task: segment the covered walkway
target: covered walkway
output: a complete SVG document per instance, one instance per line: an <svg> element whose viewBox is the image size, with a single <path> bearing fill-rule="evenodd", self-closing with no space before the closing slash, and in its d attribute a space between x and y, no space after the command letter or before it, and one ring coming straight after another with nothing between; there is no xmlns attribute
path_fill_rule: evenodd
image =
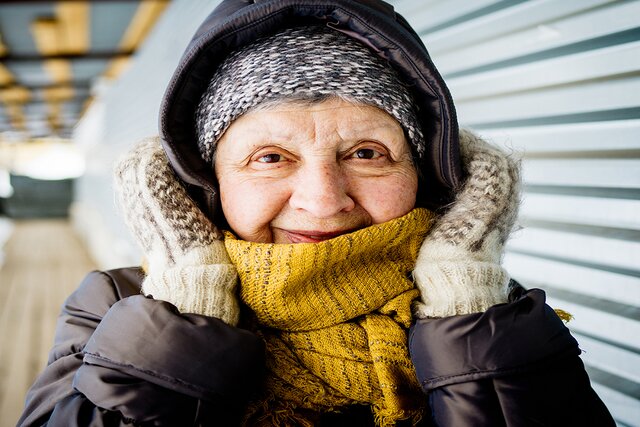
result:
<svg viewBox="0 0 640 427"><path fill-rule="evenodd" d="M62 303L75 288L87 272L96 268L66 220L25 220L14 222L13 232L4 246L4 263L0 269L0 427L14 426L22 410L25 394L36 376L46 364L47 354L51 346L57 317Z"/></svg>

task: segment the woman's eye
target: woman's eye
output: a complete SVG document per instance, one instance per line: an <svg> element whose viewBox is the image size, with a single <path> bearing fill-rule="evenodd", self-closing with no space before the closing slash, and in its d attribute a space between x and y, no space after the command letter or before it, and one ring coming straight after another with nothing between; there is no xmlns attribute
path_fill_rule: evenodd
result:
<svg viewBox="0 0 640 427"><path fill-rule="evenodd" d="M258 158L258 162L265 163L276 163L280 161L281 161L282 156L280 154L270 153L272 154L267 154Z"/></svg>
<svg viewBox="0 0 640 427"><path fill-rule="evenodd" d="M362 148L364 149L359 149L354 153L354 157L358 158L359 159L375 159L381 157L382 155L381 153L373 149L367 148Z"/></svg>

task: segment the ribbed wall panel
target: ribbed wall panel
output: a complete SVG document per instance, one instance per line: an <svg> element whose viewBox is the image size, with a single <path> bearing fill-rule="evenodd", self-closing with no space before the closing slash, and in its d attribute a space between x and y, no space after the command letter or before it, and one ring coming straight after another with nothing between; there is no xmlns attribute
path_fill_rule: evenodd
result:
<svg viewBox="0 0 640 427"><path fill-rule="evenodd" d="M640 1L567 0L493 1L471 1L454 8L451 1L403 1L391 2L417 28L453 94L462 127L469 127L523 159L524 194L518 229L508 244L505 263L512 276L528 287L540 287L547 291L550 305L569 311L576 317L568 324L578 339L595 388L611 410L620 426L640 426L640 20Z"/></svg>

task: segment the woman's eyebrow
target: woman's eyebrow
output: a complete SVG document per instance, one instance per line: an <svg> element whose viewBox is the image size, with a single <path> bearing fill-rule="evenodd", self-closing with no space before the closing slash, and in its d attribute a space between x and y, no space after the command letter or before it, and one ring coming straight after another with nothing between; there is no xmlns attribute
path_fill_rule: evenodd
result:
<svg viewBox="0 0 640 427"><path fill-rule="evenodd" d="M357 139L369 137L373 138L382 136L386 137L390 135L395 135L399 130L401 135L405 135L400 127L397 128L391 124L380 123L379 121L372 120L370 121L362 122L359 126L355 126L351 128L341 129L339 133L343 138L350 139ZM395 138L388 138L391 139L397 139Z"/></svg>

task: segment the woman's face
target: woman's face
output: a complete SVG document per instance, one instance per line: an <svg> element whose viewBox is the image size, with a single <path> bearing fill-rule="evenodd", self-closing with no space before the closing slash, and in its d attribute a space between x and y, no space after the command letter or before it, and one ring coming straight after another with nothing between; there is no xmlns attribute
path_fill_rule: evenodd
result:
<svg viewBox="0 0 640 427"><path fill-rule="evenodd" d="M215 167L223 212L231 228L241 240L265 243L288 243L317 242L405 215L414 208L418 183L417 175L401 125L384 111L371 106L355 105L336 98L316 104L285 103L263 110L249 112L233 122L219 141L216 152Z"/></svg>

